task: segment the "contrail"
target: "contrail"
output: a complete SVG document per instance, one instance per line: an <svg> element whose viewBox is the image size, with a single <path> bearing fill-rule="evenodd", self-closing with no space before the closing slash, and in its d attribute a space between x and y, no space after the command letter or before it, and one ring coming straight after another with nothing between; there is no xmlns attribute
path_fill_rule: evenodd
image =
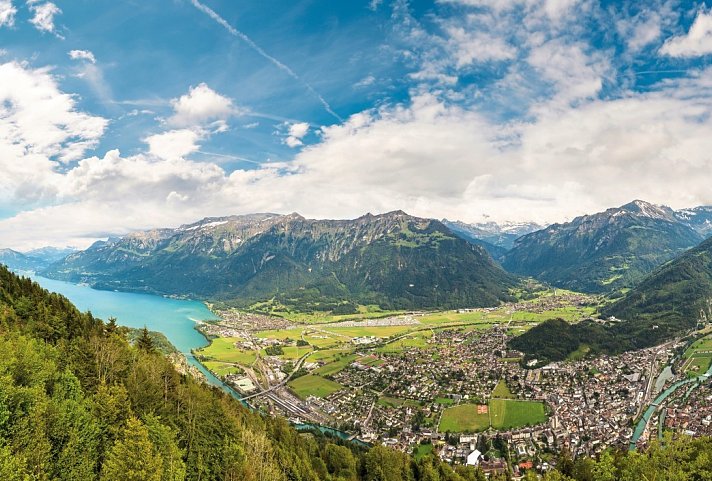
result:
<svg viewBox="0 0 712 481"><path fill-rule="evenodd" d="M250 46L253 50L290 76L305 86L320 102L328 113L341 122L343 119L336 113L333 110L327 101L308 83L303 80L289 67L267 53L249 37L229 24L228 22L209 7L203 4L198 0L191 0L192 5L199 10L206 14L227 30L232 35L239 38Z"/></svg>

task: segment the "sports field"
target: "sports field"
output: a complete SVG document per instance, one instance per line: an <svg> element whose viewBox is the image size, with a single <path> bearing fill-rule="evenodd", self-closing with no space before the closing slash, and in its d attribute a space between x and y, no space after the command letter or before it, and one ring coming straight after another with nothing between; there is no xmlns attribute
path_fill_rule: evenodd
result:
<svg viewBox="0 0 712 481"><path fill-rule="evenodd" d="M308 374L297 378L288 383L289 387L294 391L296 395L302 399L305 399L311 395L319 397L325 397L332 393L342 389L341 385L317 375Z"/></svg>
<svg viewBox="0 0 712 481"><path fill-rule="evenodd" d="M488 429L490 425L488 410L487 405L466 404L462 404L444 410L440 422L439 431L444 432L461 433L482 431Z"/></svg>
<svg viewBox="0 0 712 481"><path fill-rule="evenodd" d="M482 431L491 427L498 430L503 430L545 423L547 419L544 404L540 402L530 401L522 401L507 399L491 399L487 405L464 404L445 409L443 412L439 428L439 432L455 432L462 433Z"/></svg>
<svg viewBox="0 0 712 481"><path fill-rule="evenodd" d="M492 427L499 430L503 430L545 423L547 419L545 411L544 404L540 402L497 399L493 399L489 401L490 411L490 416Z"/></svg>

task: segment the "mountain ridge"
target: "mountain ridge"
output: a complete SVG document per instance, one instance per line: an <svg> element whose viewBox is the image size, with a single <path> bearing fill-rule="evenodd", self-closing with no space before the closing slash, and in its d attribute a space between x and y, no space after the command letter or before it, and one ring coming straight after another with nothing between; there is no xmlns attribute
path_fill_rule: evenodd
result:
<svg viewBox="0 0 712 481"><path fill-rule="evenodd" d="M677 219L672 209L637 200L616 208L611 208L599 213L580 216L567 223L555 224L517 239L512 249L504 256L502 265L510 272L533 277L559 287L593 293L603 293L631 287L658 266L701 242L703 238L699 233Z"/></svg>
<svg viewBox="0 0 712 481"><path fill-rule="evenodd" d="M87 283L99 288L128 290L226 300L241 299L241 303L262 302L278 297L280 302L322 308L343 304L374 304L396 308L484 305L495 305L509 298L508 290L518 282L494 263L484 249L462 240L439 221L411 216L401 210L377 215L367 214L352 220L322 220L306 219L298 214L281 215L259 214L208 218L173 229L156 229L131 234L117 240L98 243L51 266L42 274L58 279Z"/></svg>

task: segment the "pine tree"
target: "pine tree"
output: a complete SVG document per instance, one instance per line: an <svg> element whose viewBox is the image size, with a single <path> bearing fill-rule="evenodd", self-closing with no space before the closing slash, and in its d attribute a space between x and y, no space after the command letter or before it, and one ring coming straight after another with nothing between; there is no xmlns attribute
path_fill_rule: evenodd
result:
<svg viewBox="0 0 712 481"><path fill-rule="evenodd" d="M154 342L150 335L150 334L146 326L144 326L138 339L137 340L136 344L138 348L146 352L155 352L155 347Z"/></svg>
<svg viewBox="0 0 712 481"><path fill-rule="evenodd" d="M109 451L103 466L101 476L101 481L161 481L163 472L163 460L154 447L150 440L148 430L139 419L132 417L128 420L122 436L112 447Z"/></svg>

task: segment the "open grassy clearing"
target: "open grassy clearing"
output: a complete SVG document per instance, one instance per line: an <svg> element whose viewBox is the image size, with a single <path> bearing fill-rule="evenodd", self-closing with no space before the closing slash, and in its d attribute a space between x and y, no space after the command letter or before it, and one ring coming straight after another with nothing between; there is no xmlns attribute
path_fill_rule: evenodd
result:
<svg viewBox="0 0 712 481"><path fill-rule="evenodd" d="M309 346L299 346L301 347L293 346L286 346L282 348L283 354L278 357L287 360L296 360L305 354L311 351L313 349ZM265 349L261 349L261 355L267 356Z"/></svg>
<svg viewBox="0 0 712 481"><path fill-rule="evenodd" d="M712 364L712 354L694 354L689 358L685 365L685 371L690 374L699 375L705 374Z"/></svg>
<svg viewBox="0 0 712 481"><path fill-rule="evenodd" d="M404 399L395 398L387 396L381 396L376 403L382 406L391 407L407 406L416 407L420 406L419 402L414 400Z"/></svg>
<svg viewBox="0 0 712 481"><path fill-rule="evenodd" d="M376 305L361 305L357 306L357 313L347 314L333 314L329 311L299 312L291 311L284 306L274 302L271 301L254 304L249 310L267 313L302 324L320 324L352 320L368 319L388 317L405 313L402 311L394 311L384 310Z"/></svg>
<svg viewBox="0 0 712 481"><path fill-rule="evenodd" d="M490 425L489 414L481 409L478 414L478 405L474 404L462 404L444 410L441 419L439 429L440 432L462 433L483 431L489 428Z"/></svg>
<svg viewBox="0 0 712 481"><path fill-rule="evenodd" d="M433 453L433 443L427 444L418 444L414 451L414 456L416 460L418 460Z"/></svg>
<svg viewBox="0 0 712 481"><path fill-rule="evenodd" d="M288 383L289 386L300 399L305 399L309 396L326 397L330 394L339 390L344 387L337 383L317 375L309 374L296 378Z"/></svg>
<svg viewBox="0 0 712 481"><path fill-rule="evenodd" d="M547 419L544 403L533 401L523 401L508 399L491 399L486 407L489 412L484 412L483 407L473 404L463 404L445 409L443 412L439 428L439 432L455 432L462 433L483 431L491 427L498 430L504 430L545 423Z"/></svg>
<svg viewBox="0 0 712 481"><path fill-rule="evenodd" d="M492 399L489 403L492 427L499 430L503 430L545 423L547 419L544 404L540 402L497 399Z"/></svg>
<svg viewBox="0 0 712 481"><path fill-rule="evenodd" d="M309 359L311 361L320 361L329 362L334 361L344 356L352 353L354 349L327 349L325 350L318 350L313 352Z"/></svg>
<svg viewBox="0 0 712 481"><path fill-rule="evenodd" d="M712 352L712 337L705 337L694 342L685 352L684 357L688 358L697 353L702 352L708 351Z"/></svg>
<svg viewBox="0 0 712 481"><path fill-rule="evenodd" d="M406 348L424 348L428 347L427 341L434 334L429 330L418 333L388 344L378 349L379 352L399 352Z"/></svg>

